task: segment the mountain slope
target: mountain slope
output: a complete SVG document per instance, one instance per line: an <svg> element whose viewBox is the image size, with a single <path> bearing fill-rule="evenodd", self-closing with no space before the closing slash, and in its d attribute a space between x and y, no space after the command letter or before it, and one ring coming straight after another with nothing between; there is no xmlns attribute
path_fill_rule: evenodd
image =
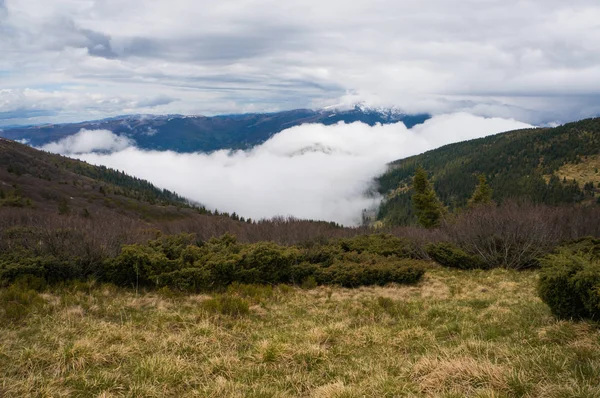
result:
<svg viewBox="0 0 600 398"><path fill-rule="evenodd" d="M555 204L591 201L600 180L598 172L600 148L600 118L579 121L554 128L544 128L513 131L479 139L449 145L422 154L394 162L390 166L388 171L378 179L380 193L388 195L379 212L379 219L393 225L410 223L414 222L411 206L411 180L417 167L421 165L432 175L436 191L441 200L452 209L464 206L475 188L478 174L484 174L494 190L494 198L497 202L510 197L525 197L539 203Z"/></svg>
<svg viewBox="0 0 600 398"><path fill-rule="evenodd" d="M344 111L330 110L315 111L303 109L267 114L222 115L213 117L172 115L160 116L150 116L146 115L126 116L97 121L68 124L16 128L0 130L0 136L14 140L25 140L33 146L40 146L76 133L82 129L93 130L105 129L119 135L125 135L134 139L140 148L156 150L173 150L179 152L208 152L221 149L247 149L263 142L282 130L306 123L334 124L341 121L348 123L359 121L371 125L378 123L385 124L403 122L409 127L422 123L429 118L429 115L408 115L392 110L374 110L356 106L354 109Z"/></svg>
<svg viewBox="0 0 600 398"><path fill-rule="evenodd" d="M172 219L181 218L190 213L206 213L205 208L193 206L184 198L170 191L159 189L148 182L105 167L93 166L80 161L40 151L16 142L0 138L0 208L27 208L44 213L80 214L88 217L93 215L95 211L114 213L114 217L125 216L141 219Z"/></svg>
<svg viewBox="0 0 600 398"><path fill-rule="evenodd" d="M139 147L144 149L169 150L180 152L208 152L221 149L246 149L262 143L281 131L288 128L306 123L319 123L327 125L343 122L350 123L358 121L371 125L378 123L384 124L402 122L411 127L428 119L430 115L408 115L391 110L374 110L358 107L344 111L328 110L316 111L303 109L267 114L258 113L239 115L227 115L210 117L173 115L159 116L140 115L120 117L90 122L16 128L0 130L0 136L14 140L25 140L33 146L40 146L77 133L82 129L91 130L109 130L118 135L125 135L134 139Z"/></svg>

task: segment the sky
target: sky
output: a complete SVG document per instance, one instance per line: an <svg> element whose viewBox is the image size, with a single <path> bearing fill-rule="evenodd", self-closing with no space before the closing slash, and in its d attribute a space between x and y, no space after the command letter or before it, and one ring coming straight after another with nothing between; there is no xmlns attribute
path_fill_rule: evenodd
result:
<svg viewBox="0 0 600 398"><path fill-rule="evenodd" d="M211 153L178 153L170 151L148 151L137 148L134 141L105 130L85 130L56 142L45 145L41 149L81 159L93 164L104 165L150 181L159 186L176 192L210 208L237 214L257 220L277 216L292 216L297 218L332 221L349 226L360 225L363 209L375 210L383 198L377 194L374 179L386 171L386 164L394 160L416 154L450 143L479 137L502 131L532 127L511 119L479 117L464 112L437 116L408 130L403 123L371 126L361 123L331 125L305 124L282 131L261 145L245 151L222 150Z"/></svg>
<svg viewBox="0 0 600 398"><path fill-rule="evenodd" d="M409 113L426 112L436 115L463 112L478 116L512 119L538 125L558 123L600 114L600 3L596 0L352 0L233 0L223 1L185 0L0 0L0 125L88 120L133 113L219 114L350 105L360 101L372 106L396 106Z"/></svg>

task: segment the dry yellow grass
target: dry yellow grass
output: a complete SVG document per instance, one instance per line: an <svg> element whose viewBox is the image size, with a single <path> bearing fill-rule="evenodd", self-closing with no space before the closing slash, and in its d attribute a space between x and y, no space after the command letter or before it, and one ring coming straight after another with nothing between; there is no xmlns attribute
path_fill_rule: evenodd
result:
<svg viewBox="0 0 600 398"><path fill-rule="evenodd" d="M420 285L414 286L365 287L353 290L323 286L309 291L283 286L261 295L258 289L229 292L250 302L250 314L231 316L208 311L203 305L212 295L168 297L153 293L140 293L97 285L87 292L56 290L41 295L46 304L16 323L0 325L0 397L425 397L600 397L600 332L594 324L556 321L535 294L536 272L460 271L431 267Z"/></svg>
<svg viewBox="0 0 600 398"><path fill-rule="evenodd" d="M584 184L589 182L593 182L596 188L600 182L600 155L596 155L594 156L590 156L583 158L583 161L578 164L566 164L554 173L561 179L565 178L569 181L576 180L581 188L583 188Z"/></svg>

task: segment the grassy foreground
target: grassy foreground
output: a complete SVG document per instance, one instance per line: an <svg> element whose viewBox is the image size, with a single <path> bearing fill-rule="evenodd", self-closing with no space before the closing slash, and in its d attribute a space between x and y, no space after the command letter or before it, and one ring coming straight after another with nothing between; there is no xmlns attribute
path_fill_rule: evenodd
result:
<svg viewBox="0 0 600 398"><path fill-rule="evenodd" d="M556 321L535 293L537 272L449 270L431 266L420 285L349 289L324 287L307 290L285 286L275 287L237 286L224 295L171 297L168 293L137 293L108 286L83 285L40 294L42 299L24 319L0 324L0 397L292 397L380 397L429 396L452 397L600 397L600 330L593 324Z"/></svg>

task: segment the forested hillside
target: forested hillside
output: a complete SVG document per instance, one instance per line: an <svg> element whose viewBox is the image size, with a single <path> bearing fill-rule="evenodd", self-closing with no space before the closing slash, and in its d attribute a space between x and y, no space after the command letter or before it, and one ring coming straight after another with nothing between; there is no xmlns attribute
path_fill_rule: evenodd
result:
<svg viewBox="0 0 600 398"><path fill-rule="evenodd" d="M465 206L477 183L478 175L484 174L494 191L494 200L500 202L507 198L526 198L534 202L554 205L566 203L595 202L595 194L600 182L599 166L600 144L600 118L579 121L554 128L541 128L513 131L479 139L453 144L392 163L387 173L378 178L379 191L387 197L380 209L378 218L391 225L409 224L415 222L411 204L411 179L419 165L425 168L432 178L437 195L451 210Z"/></svg>
<svg viewBox="0 0 600 398"><path fill-rule="evenodd" d="M168 190L160 189L148 182L102 166L95 166L76 160L36 150L25 145L0 138L0 207L16 207L43 210L60 207L61 213L70 213L71 209L91 215L91 211L98 208L118 210L132 216L144 218L161 218L176 209L186 208L205 214L205 209L199 205L193 205L186 199Z"/></svg>

